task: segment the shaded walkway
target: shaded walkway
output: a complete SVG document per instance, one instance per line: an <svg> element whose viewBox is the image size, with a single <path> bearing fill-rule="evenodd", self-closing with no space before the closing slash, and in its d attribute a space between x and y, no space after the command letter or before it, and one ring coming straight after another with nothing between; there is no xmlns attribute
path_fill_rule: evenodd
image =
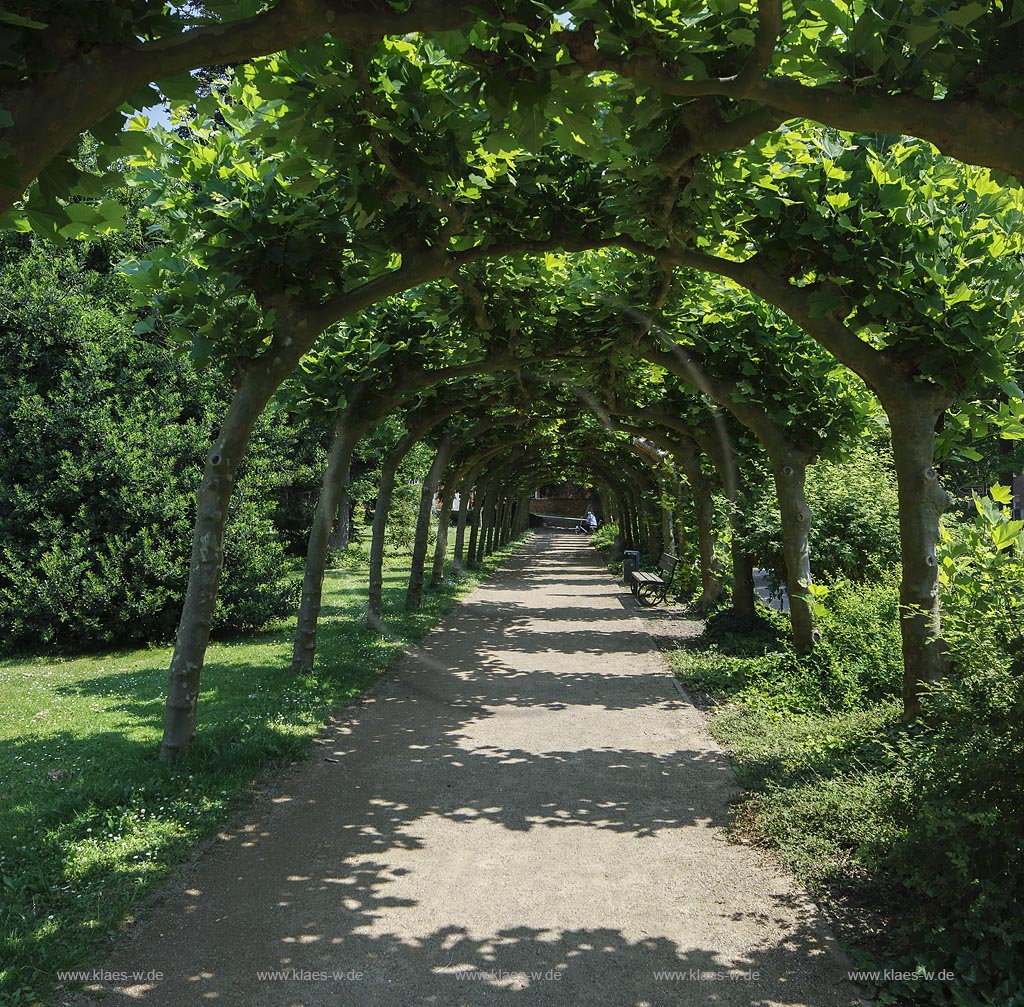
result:
<svg viewBox="0 0 1024 1007"><path fill-rule="evenodd" d="M343 714L321 741L321 759L292 770L253 809L248 824L222 836L122 941L105 967L115 971L164 973L162 982L123 982L99 1000L154 1005L428 1005L508 1004L631 1007L666 1004L845 1005L857 1003L840 957L812 907L777 868L749 848L728 843L721 830L735 785L727 765L695 711L678 693L624 596L586 543L571 535L540 533L510 564L472 594L374 693Z"/></svg>

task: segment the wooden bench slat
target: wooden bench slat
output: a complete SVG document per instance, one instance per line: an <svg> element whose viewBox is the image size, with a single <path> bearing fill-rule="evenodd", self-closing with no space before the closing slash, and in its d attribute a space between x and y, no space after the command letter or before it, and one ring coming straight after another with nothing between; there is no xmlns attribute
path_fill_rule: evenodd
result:
<svg viewBox="0 0 1024 1007"><path fill-rule="evenodd" d="M638 582L659 584L663 582L662 578L654 574L641 571L634 571L632 574L633 579Z"/></svg>

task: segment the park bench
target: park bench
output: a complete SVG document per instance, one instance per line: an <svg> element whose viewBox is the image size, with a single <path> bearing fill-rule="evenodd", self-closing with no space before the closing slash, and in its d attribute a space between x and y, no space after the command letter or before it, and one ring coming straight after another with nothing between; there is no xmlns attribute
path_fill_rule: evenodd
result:
<svg viewBox="0 0 1024 1007"><path fill-rule="evenodd" d="M632 582L631 589L634 596L640 604L649 607L667 600L667 595L673 579L678 559L670 554L662 554L659 563L659 569L657 573L653 573L641 571L633 571L631 575Z"/></svg>

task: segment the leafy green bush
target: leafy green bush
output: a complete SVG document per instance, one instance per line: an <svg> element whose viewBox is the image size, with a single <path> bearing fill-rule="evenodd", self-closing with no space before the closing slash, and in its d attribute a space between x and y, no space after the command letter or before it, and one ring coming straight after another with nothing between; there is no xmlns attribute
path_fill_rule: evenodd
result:
<svg viewBox="0 0 1024 1007"><path fill-rule="evenodd" d="M619 525L615 522L606 522L593 533L590 537L590 541L593 546L598 549L610 549L613 545L619 534Z"/></svg>
<svg viewBox="0 0 1024 1007"><path fill-rule="evenodd" d="M925 724L902 739L895 753L901 768L890 791L890 812L902 828L894 843L875 850L874 861L908 891L914 908L906 939L915 949L915 958L939 969L952 969L963 989L958 1004L1024 1004L1024 782L1024 660L1009 667L990 669L947 681L929 698Z"/></svg>
<svg viewBox="0 0 1024 1007"><path fill-rule="evenodd" d="M95 279L69 254L54 256L51 250L7 250L0 268L0 433L6 448L0 458L0 620L7 628L0 648L82 648L169 638L173 633L187 578L195 490L216 416L221 414L227 391L216 374L199 375L155 341L132 336L130 320L118 311L111 278ZM227 523L222 594L216 617L218 628L235 631L254 628L294 607L294 588L282 578L284 558L273 522L273 494L288 446L271 418L262 422L253 456L241 473Z"/></svg>
<svg viewBox="0 0 1024 1007"><path fill-rule="evenodd" d="M874 849L873 864L899 881L914 903L908 939L930 967L955 971L960 989L957 1004L1024 1004L1024 760L1024 651L1020 627L1024 604L1024 524L1010 519L1006 487L993 486L990 498L976 498L972 523L950 522L944 530L940 559L945 634L955 672L927 698L925 719L893 744L894 777L887 810L902 826L894 843Z"/></svg>
<svg viewBox="0 0 1024 1007"><path fill-rule="evenodd" d="M728 613L709 619L701 648L680 650L672 658L683 681L726 702L712 721L714 734L733 751L741 781L754 791L740 810L740 819L770 841L805 882L880 915L889 943L884 959L864 966L952 972L954 980L885 988L883 1002L935 1003L948 1007L1020 1007L1024 999L1024 773L1024 658L1017 624L1022 530L999 505L1006 495L996 488L993 500L979 502L973 524L950 526L940 559L953 674L925 700L925 717L910 726L898 721L900 670L895 571L873 586L842 581L831 585L820 621L822 640L813 654L801 658L786 644L784 617L764 609L757 623L740 623Z"/></svg>
<svg viewBox="0 0 1024 1007"><path fill-rule="evenodd" d="M842 579L864 582L876 579L899 560L900 551L895 478L889 449L860 447L839 462L820 461L808 469L806 496L813 515L810 538L810 556L814 577L823 583ZM771 474L765 471L744 512L744 542L758 567L768 571L775 587L785 583L785 563L782 550L781 527Z"/></svg>
<svg viewBox="0 0 1024 1007"><path fill-rule="evenodd" d="M997 483L986 498L973 497L972 520L960 521L950 518L944 523L938 559L943 609L943 634L953 660L960 668L982 670L1004 665L1024 647L1024 522L1011 519L1011 491Z"/></svg>
<svg viewBox="0 0 1024 1007"><path fill-rule="evenodd" d="M788 640L788 624L784 614L762 607L757 620L744 619L726 611L708 619L702 641L706 648L696 652L680 652L675 657L685 678L704 691L726 694L759 710L806 714L857 709L865 703L899 695L902 670L898 616L898 598L895 574L890 574L883 582L871 585L836 582L828 593L826 606L818 620L822 639L811 654L798 655Z"/></svg>
<svg viewBox="0 0 1024 1007"><path fill-rule="evenodd" d="M730 608L718 611L706 619L701 639L704 644L714 644L724 653L740 656L760 656L771 650L778 650L785 646L785 642L790 633L789 616L760 604L754 617L743 616Z"/></svg>

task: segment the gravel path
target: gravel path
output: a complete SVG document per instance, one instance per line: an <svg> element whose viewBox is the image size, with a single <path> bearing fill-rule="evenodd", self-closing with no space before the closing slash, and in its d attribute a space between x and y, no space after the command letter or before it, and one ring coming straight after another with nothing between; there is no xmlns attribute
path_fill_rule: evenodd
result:
<svg viewBox="0 0 1024 1007"><path fill-rule="evenodd" d="M664 1004L845 1006L861 1002L845 978L847 966L814 907L780 868L755 850L726 840L724 826L735 784L728 764L696 712L675 687L632 605L589 546L575 536L540 532L508 565L461 604L393 674L324 733L317 761L294 768L254 805L247 820L224 834L170 884L158 904L122 938L104 969L163 975L96 984L88 1002L189 1007L202 1003L278 1007L518 1004L570 1007L659 1007Z"/></svg>

